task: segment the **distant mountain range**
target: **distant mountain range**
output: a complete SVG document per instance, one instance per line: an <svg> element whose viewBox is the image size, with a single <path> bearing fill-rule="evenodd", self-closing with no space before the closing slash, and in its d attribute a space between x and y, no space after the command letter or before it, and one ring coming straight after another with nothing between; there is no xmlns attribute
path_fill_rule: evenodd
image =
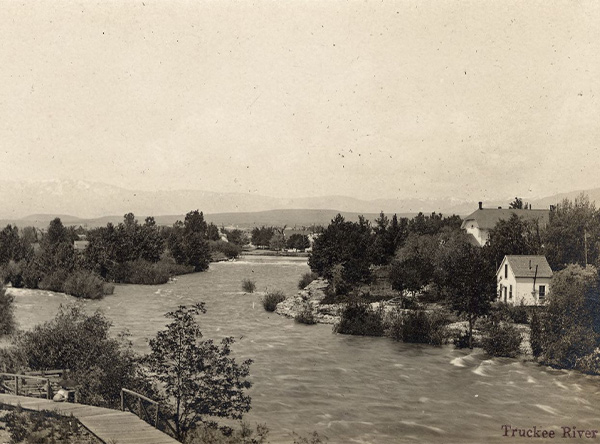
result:
<svg viewBox="0 0 600 444"><path fill-rule="evenodd" d="M253 194L231 193L221 193L193 190L146 191L126 189L102 183L79 181L18 182L10 181L0 181L0 224L13 223L44 226L54 217L58 216L66 224L96 226L121 221L124 213L132 212L141 220L148 215L153 215L160 224L171 224L191 210L196 209L203 211L208 220L218 224L247 226L268 224L283 225L298 225L325 224L340 211L349 219L356 219L359 213L372 220L381 210L387 214L412 215L421 212L466 215L477 209L477 202L458 198L422 199L390 199L362 200L345 196L330 196L284 199ZM535 208L547 208L565 198L572 199L583 191L575 191L536 199L523 198ZM507 207L512 197L502 201L483 202L484 207L493 208L499 206ZM600 188L584 191L592 201L600 202Z"/></svg>

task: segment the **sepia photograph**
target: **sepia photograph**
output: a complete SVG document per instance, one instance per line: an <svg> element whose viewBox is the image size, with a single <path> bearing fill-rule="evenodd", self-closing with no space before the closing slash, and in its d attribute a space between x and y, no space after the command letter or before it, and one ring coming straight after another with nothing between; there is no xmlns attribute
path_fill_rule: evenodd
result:
<svg viewBox="0 0 600 444"><path fill-rule="evenodd" d="M0 444L338 444L600 442L600 2L589 0L284 0L40 0L35 2L0 0L0 325Z"/></svg>

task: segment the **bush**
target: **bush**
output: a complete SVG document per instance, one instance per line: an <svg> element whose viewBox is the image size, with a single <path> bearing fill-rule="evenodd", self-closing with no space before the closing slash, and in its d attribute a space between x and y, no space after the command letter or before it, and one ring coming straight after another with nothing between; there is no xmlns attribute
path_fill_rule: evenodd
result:
<svg viewBox="0 0 600 444"><path fill-rule="evenodd" d="M460 331L454 339L453 341L455 348L462 349L469 348L470 346L470 336L468 331Z"/></svg>
<svg viewBox="0 0 600 444"><path fill-rule="evenodd" d="M600 375L600 348L596 348L593 352L583 357L577 362L576 367L578 370L584 373L596 375Z"/></svg>
<svg viewBox="0 0 600 444"><path fill-rule="evenodd" d="M24 356L26 368L34 371L57 368L70 368L69 378L78 385L80 402L88 404L114 408L119 405L121 387L125 387L143 394L154 397L151 387L142 371L137 358L133 352L131 343L123 336L114 339L110 333L111 322L99 311L91 315L84 314L80 306L61 307L54 319L25 332L13 341L16 356Z"/></svg>
<svg viewBox="0 0 600 444"><path fill-rule="evenodd" d="M226 258L231 259L237 258L241 254L242 248L241 246L228 242L221 240L216 241L210 241L209 244L211 253L222 253Z"/></svg>
<svg viewBox="0 0 600 444"><path fill-rule="evenodd" d="M309 325L313 325L317 323L316 319L313 313L312 307L310 303L305 302L302 310L296 314L295 318L294 318L296 322L303 324Z"/></svg>
<svg viewBox="0 0 600 444"><path fill-rule="evenodd" d="M521 305L513 305L502 302L500 302L495 306L495 310L505 321L520 324L526 324L529 322L528 317L528 308L522 302Z"/></svg>
<svg viewBox="0 0 600 444"><path fill-rule="evenodd" d="M64 282L68 279L69 273L65 270L57 270L43 276L40 282L39 280L38 288L45 290L57 292L64 292Z"/></svg>
<svg viewBox="0 0 600 444"><path fill-rule="evenodd" d="M235 430L227 427L217 427L213 424L200 423L190 432L186 435L185 444L264 444L268 442L267 438L269 431L266 425L262 424L257 425L255 431L246 423L242 421L239 429Z"/></svg>
<svg viewBox="0 0 600 444"><path fill-rule="evenodd" d="M448 319L445 314L438 312L428 312L424 310L404 310L398 309L392 314L389 329L389 333L392 338L410 343L424 343L434 345L440 345L445 341L444 326L448 324Z"/></svg>
<svg viewBox="0 0 600 444"><path fill-rule="evenodd" d="M4 284L10 283L14 288L20 288L24 286L23 277L23 271L22 266L24 262L18 262L18 263L12 260L2 268L2 280Z"/></svg>
<svg viewBox="0 0 600 444"><path fill-rule="evenodd" d="M334 332L344 334L371 336L383 336L384 332L383 311L382 307L376 310L371 307L371 305L361 301L354 301L347 304L342 311L340 321L334 327Z"/></svg>
<svg viewBox="0 0 600 444"><path fill-rule="evenodd" d="M88 299L101 299L106 294L105 291L110 291L110 295L114 289L114 285L112 288L105 286L105 282L97 275L88 271L80 270L71 274L64 283L63 288L64 292L73 296Z"/></svg>
<svg viewBox="0 0 600 444"><path fill-rule="evenodd" d="M492 317L487 323L484 328L485 332L482 341L482 347L489 355L499 357L516 357L519 353L520 346L522 341L521 335L516 327L497 318Z"/></svg>
<svg viewBox="0 0 600 444"><path fill-rule="evenodd" d="M275 292L270 292L265 295L262 300L265 311L274 312L278 304L286 299L285 295L280 291L273 291Z"/></svg>
<svg viewBox="0 0 600 444"><path fill-rule="evenodd" d="M13 297L7 293L3 287L0 290L0 337L5 335L9 335L13 333L15 329L15 322L13 310Z"/></svg>
<svg viewBox="0 0 600 444"><path fill-rule="evenodd" d="M37 412L23 411L19 406L5 416L6 427L10 435L13 442L23 442L39 444L49 444L57 442L82 442L87 441L80 432L79 422L72 415L69 417L60 415L54 412L47 411Z"/></svg>
<svg viewBox="0 0 600 444"><path fill-rule="evenodd" d="M252 293L256 290L256 285L255 281L248 279L244 279L242 282L242 288L244 292L248 293Z"/></svg>
<svg viewBox="0 0 600 444"><path fill-rule="evenodd" d="M538 358L542 354L543 350L542 343L543 345L543 337L544 333L542 330L542 325L540 321L540 314L537 310L533 310L530 323L530 341L533 357Z"/></svg>
<svg viewBox="0 0 600 444"><path fill-rule="evenodd" d="M303 275L298 283L298 287L299 289L303 289L307 287L313 281L318 278L318 274L314 272L308 272Z"/></svg>

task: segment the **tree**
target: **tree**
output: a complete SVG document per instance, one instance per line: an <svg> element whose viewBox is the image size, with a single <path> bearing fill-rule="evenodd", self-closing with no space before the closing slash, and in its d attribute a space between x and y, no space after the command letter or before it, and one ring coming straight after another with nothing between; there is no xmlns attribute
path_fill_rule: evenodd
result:
<svg viewBox="0 0 600 444"><path fill-rule="evenodd" d="M217 241L221 239L221 238L218 227L214 224L212 222L207 225L207 239L210 241Z"/></svg>
<svg viewBox="0 0 600 444"><path fill-rule="evenodd" d="M532 325L532 339L536 339L536 344L542 362L561 368L577 368L581 359L593 352L596 347L600 346L600 285L598 279L598 273L595 267L591 266L584 268L573 263L552 276L551 289L545 310L540 313L536 325ZM595 371L600 372L600 367Z"/></svg>
<svg viewBox="0 0 600 444"><path fill-rule="evenodd" d="M312 270L329 279L333 279L333 271L341 267L343 280L350 286L369 281L371 276L370 266L372 261L369 255L372 237L369 223L361 216L358 223L346 221L339 213L313 244L313 249L308 262Z"/></svg>
<svg viewBox="0 0 600 444"><path fill-rule="evenodd" d="M429 235L419 235L414 233L410 233L403 246L399 248L393 261L390 272L391 283L393 288L400 291L417 291L421 289L433 280L434 274L434 258L439 244L437 236Z"/></svg>
<svg viewBox="0 0 600 444"><path fill-rule="evenodd" d="M79 306L62 307L54 319L24 333L15 342L16 347L26 359L26 366L31 370L43 370L66 368L70 370L69 377L78 384L81 402L94 405L116 407L120 401L120 389L125 387L149 394L149 386L145 380L131 346L124 336L115 339L110 334L111 323L99 310L91 315L85 314Z"/></svg>
<svg viewBox="0 0 600 444"><path fill-rule="evenodd" d="M489 312L492 301L495 297L495 277L493 272L487 264L481 248L473 246L467 242L457 239L454 246L438 258L437 266L441 268L444 277L440 281L450 307L458 314L466 316L468 323L469 348L473 348L473 328L476 320Z"/></svg>
<svg viewBox="0 0 600 444"><path fill-rule="evenodd" d="M574 262L584 267L588 264L600 264L600 242L600 213L585 194L581 194L572 202L566 199L552 209L550 213L549 223L543 233L542 240L544 247L544 252L553 270L559 270Z"/></svg>
<svg viewBox="0 0 600 444"><path fill-rule="evenodd" d="M227 238L228 242L241 246L247 245L249 242L248 236L244 231L237 229L230 230L222 229L225 234Z"/></svg>
<svg viewBox="0 0 600 444"><path fill-rule="evenodd" d="M251 233L251 238L252 244L259 248L268 248L271 239L275 233L275 227L267 227L263 226L261 227L254 227Z"/></svg>
<svg viewBox="0 0 600 444"><path fill-rule="evenodd" d="M269 242L269 247L270 249L275 251L279 251L284 249L286 245L286 240L284 234L278 232L274 234L273 235Z"/></svg>
<svg viewBox="0 0 600 444"><path fill-rule="evenodd" d="M231 356L231 346L234 342L233 338L224 338L219 345L210 340L203 340L199 324L196 319L198 315L206 313L204 303L198 303L190 307L180 305L176 311L168 312L165 316L172 321L165 330L157 333L156 337L149 341L151 352L145 357L145 361L163 387L168 398L174 400L174 419L177 438L181 440L196 423L203 421L206 416L239 419L250 409L251 398L245 392L251 387L251 383L245 379L249 374L250 360L246 360L239 364Z"/></svg>
<svg viewBox="0 0 600 444"><path fill-rule="evenodd" d="M4 287L0 287L0 337L7 335L12 334L15 328L15 323L13 309L13 297L5 292Z"/></svg>
<svg viewBox="0 0 600 444"><path fill-rule="evenodd" d="M518 197L514 197L516 199L509 204L509 209L530 209L531 205L530 204L526 202L524 203L522 199Z"/></svg>
<svg viewBox="0 0 600 444"><path fill-rule="evenodd" d="M537 221L526 221L513 213L508 220L499 220L495 227L490 230L488 240L484 248L485 253L491 265L497 269L505 255L538 255L541 249L541 240L539 228Z"/></svg>
<svg viewBox="0 0 600 444"><path fill-rule="evenodd" d="M204 220L203 213L196 210L187 214L183 223L179 221L175 223L169 235L168 242L169 249L173 257L178 264L189 265L193 266L195 271L203 271L209 268L210 256L210 248L206 236L207 225Z"/></svg>
<svg viewBox="0 0 600 444"><path fill-rule="evenodd" d="M310 242L308 236L298 233L293 233L289 238L286 245L288 249L294 249L303 251L310 247Z"/></svg>

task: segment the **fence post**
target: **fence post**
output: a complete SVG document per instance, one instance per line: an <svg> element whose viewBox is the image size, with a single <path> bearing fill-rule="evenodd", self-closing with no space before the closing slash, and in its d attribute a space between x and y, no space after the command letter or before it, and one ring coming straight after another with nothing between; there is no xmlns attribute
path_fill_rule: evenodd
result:
<svg viewBox="0 0 600 444"><path fill-rule="evenodd" d="M124 393L122 389L121 392L121 411L124 411Z"/></svg>
<svg viewBox="0 0 600 444"><path fill-rule="evenodd" d="M157 428L158 430L159 414L159 405L157 402L156 407L155 424L155 428Z"/></svg>
<svg viewBox="0 0 600 444"><path fill-rule="evenodd" d="M47 399L50 400L51 398L51 389L50 378L46 379L47 391Z"/></svg>
<svg viewBox="0 0 600 444"><path fill-rule="evenodd" d="M18 397L19 395L19 377L17 376L15 376L15 393Z"/></svg>
<svg viewBox="0 0 600 444"><path fill-rule="evenodd" d="M142 418L142 414L144 413L142 409L142 402L141 398L138 397L138 416L143 419L145 418Z"/></svg>

